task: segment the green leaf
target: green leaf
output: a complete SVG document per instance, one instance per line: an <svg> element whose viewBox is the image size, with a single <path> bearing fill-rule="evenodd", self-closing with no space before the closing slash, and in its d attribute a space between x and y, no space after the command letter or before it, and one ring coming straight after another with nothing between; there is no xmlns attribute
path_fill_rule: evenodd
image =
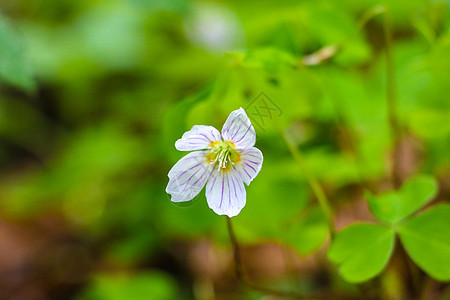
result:
<svg viewBox="0 0 450 300"><path fill-rule="evenodd" d="M347 281L356 283L368 280L379 274L386 265L391 255L394 245L394 241L395 235L392 229L373 224L361 223L363 224L353 224L338 233L333 241L327 254L331 261L339 266L339 272Z"/></svg>
<svg viewBox="0 0 450 300"><path fill-rule="evenodd" d="M450 204L442 204L434 207L402 224L399 228L398 232L402 243L414 262L427 272L430 276L443 281L450 280L450 235L448 231L450 227Z"/></svg>
<svg viewBox="0 0 450 300"><path fill-rule="evenodd" d="M292 224L290 230L287 230L284 240L296 249L301 255L306 255L318 249L325 241L328 235L328 229L325 217L322 211L319 207L315 207L304 216Z"/></svg>
<svg viewBox="0 0 450 300"><path fill-rule="evenodd" d="M35 84L33 79L30 65L25 55L24 48L21 40L17 34L13 29L6 21L0 13L0 81L4 81L15 86L30 91L34 88Z"/></svg>
<svg viewBox="0 0 450 300"><path fill-rule="evenodd" d="M176 299L177 289L174 280L166 274L158 272L147 272L149 273L131 274L100 274L94 277L93 283L88 288L78 299L92 300L97 299L121 300L130 299L146 299L150 298L163 300Z"/></svg>
<svg viewBox="0 0 450 300"><path fill-rule="evenodd" d="M432 176L420 174L410 179L403 185L399 191L392 191L379 195L367 195L366 197L372 212L380 220L392 224L399 222L422 207L434 197L437 191L437 184L435 179Z"/></svg>
<svg viewBox="0 0 450 300"><path fill-rule="evenodd" d="M254 68L263 69L269 72L276 72L283 69L291 68L297 64L298 62L295 57L284 51L276 48L266 47L268 48L262 48L245 53L236 53L228 54L228 58L230 58L234 64L241 63L243 67L250 68Z"/></svg>
<svg viewBox="0 0 450 300"><path fill-rule="evenodd" d="M143 10L147 12L170 11L181 12L185 11L187 7L187 0L127 0L130 4L134 5L138 8Z"/></svg>

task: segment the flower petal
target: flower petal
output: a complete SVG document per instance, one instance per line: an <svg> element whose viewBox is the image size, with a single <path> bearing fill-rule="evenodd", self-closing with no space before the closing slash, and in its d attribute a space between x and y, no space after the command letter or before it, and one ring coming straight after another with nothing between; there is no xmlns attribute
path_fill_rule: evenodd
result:
<svg viewBox="0 0 450 300"><path fill-rule="evenodd" d="M254 129L244 109L241 108L232 112L231 112L222 129L222 136L225 141L230 141L234 143L238 149L244 149L249 148L254 146L256 138L256 134Z"/></svg>
<svg viewBox="0 0 450 300"><path fill-rule="evenodd" d="M184 133L181 139L177 140L175 144L176 149L180 151L190 151L195 150L208 149L211 147L211 143L218 141L221 141L221 136L219 131L215 128L211 126L199 125L195 125L191 130Z"/></svg>
<svg viewBox="0 0 450 300"><path fill-rule="evenodd" d="M239 175L232 170L227 172L217 171L215 168L206 186L206 196L209 207L216 213L219 215L226 215L229 217L237 216L246 203L246 193L244 185Z"/></svg>
<svg viewBox="0 0 450 300"><path fill-rule="evenodd" d="M243 180L248 186L252 180L256 177L261 169L263 161L263 156L260 150L254 147L243 150L241 152L241 160L238 164L237 162L234 167L241 177L242 181Z"/></svg>
<svg viewBox="0 0 450 300"><path fill-rule="evenodd" d="M188 154L182 158L173 166L168 175L169 179L169 182L166 188L166 192L172 196L171 199L172 202L182 202L192 200L202 189L214 168L206 162L206 157L207 151L197 151Z"/></svg>

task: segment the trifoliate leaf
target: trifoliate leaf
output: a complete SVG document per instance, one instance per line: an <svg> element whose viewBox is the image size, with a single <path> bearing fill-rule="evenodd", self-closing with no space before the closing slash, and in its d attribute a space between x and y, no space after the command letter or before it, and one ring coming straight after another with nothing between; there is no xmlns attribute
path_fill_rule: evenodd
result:
<svg viewBox="0 0 450 300"><path fill-rule="evenodd" d="M379 220L393 224L402 220L422 207L433 198L437 191L437 185L436 181L432 176L426 175L417 175L409 180L397 191L392 191L378 195L367 195L366 197L369 203L371 211Z"/></svg>
<svg viewBox="0 0 450 300"><path fill-rule="evenodd" d="M339 272L347 281L356 283L368 280L379 274L386 265L391 255L394 245L395 235L392 229L373 224L361 223L363 224L354 224L349 226L338 233L333 241L327 254L330 260L339 266Z"/></svg>
<svg viewBox="0 0 450 300"><path fill-rule="evenodd" d="M431 276L442 281L450 280L450 236L449 232L450 224L450 204L438 205L415 217L400 225L398 232L402 243L413 261Z"/></svg>

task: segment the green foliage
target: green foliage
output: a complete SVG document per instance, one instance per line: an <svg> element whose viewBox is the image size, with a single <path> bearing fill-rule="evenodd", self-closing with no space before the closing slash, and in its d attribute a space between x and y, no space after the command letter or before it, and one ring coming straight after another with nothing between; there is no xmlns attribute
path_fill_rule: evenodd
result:
<svg viewBox="0 0 450 300"><path fill-rule="evenodd" d="M126 0L131 4L136 5L138 8L148 10L148 12L155 12L167 10L170 11L183 11L186 9L187 5L186 0Z"/></svg>
<svg viewBox="0 0 450 300"><path fill-rule="evenodd" d="M281 70L286 69L292 68L298 66L299 62L296 58L289 53L275 48L264 48L245 53L237 53L229 54L228 56L231 60L232 64L243 67L253 69L251 68L261 69L270 72L277 72Z"/></svg>
<svg viewBox="0 0 450 300"><path fill-rule="evenodd" d="M450 228L450 204L442 204L431 208L419 215L401 224L398 229L398 233L403 244L406 250L413 260L418 265L433 277L439 280L446 281L450 280L450 236L447 229Z"/></svg>
<svg viewBox="0 0 450 300"><path fill-rule="evenodd" d="M341 231L336 235L327 255L329 259L339 266L339 273L348 281L357 283L365 281L379 274L386 265L394 248L395 234L392 229L373 224L355 224L347 227Z"/></svg>
<svg viewBox="0 0 450 300"><path fill-rule="evenodd" d="M320 207L315 207L305 212L305 214L301 216L294 216L295 219L290 222L289 227L282 235L284 237L283 240L293 247L300 255L307 255L317 250L321 246L323 245L328 236L328 227L326 219Z"/></svg>
<svg viewBox="0 0 450 300"><path fill-rule="evenodd" d="M439 280L449 280L449 266L448 252L450 245L450 240L445 229L449 227L450 213L450 207L446 205L437 206L418 216L408 217L428 203L437 194L437 182L432 176L419 174L406 181L399 190L387 192L376 196L367 195L367 200L373 213L380 221L388 223L388 225L362 224L351 225L337 234L328 252L328 258L339 266L340 274L347 280L351 282L362 282L372 278L380 273L386 265L391 255L394 245L394 240L397 233L400 237L402 243L413 260L429 274Z"/></svg>
<svg viewBox="0 0 450 300"><path fill-rule="evenodd" d="M115 270L99 274L88 271L78 275L84 281L69 288L71 295L88 286L81 299L128 299L132 298L181 299L176 287L191 288L198 299L212 289L203 278L213 274L218 298L238 298L231 289L229 238L224 218L215 215L207 205L204 190L191 202L174 205L165 191L168 170L185 154L176 150L173 143L195 124L212 125L220 130L229 113L241 106L250 112L256 96L263 92L282 112L264 119L251 116L257 135L256 145L265 156L261 172L247 188L247 204L232 222L243 251L267 242L278 243L298 253L303 267L303 257L318 251L318 264L300 273L301 286L322 294L323 257L319 250L330 237L325 218L306 179L279 133L284 129L302 154L312 176L316 178L337 210L344 206L357 215L359 208L345 205L362 197L357 186L368 183L381 191L385 186L393 145L388 119L383 28L384 14L373 14L364 27L361 19L383 6L390 12L392 22L395 87L398 120L403 134L401 143L402 165L406 173L429 174L413 176L398 190L365 197L378 224L351 224L334 236L328 256L344 279L357 284L381 273L389 260L397 237L417 265L437 280L449 280L448 203L419 212L426 205L448 199L447 173L450 167L450 127L449 116L450 22L448 1L406 0L395 1L355 0L257 1L209 1L206 6L189 0L81 0L21 0L0 3L0 84L38 93L32 97L12 89L0 89L0 195L1 243L13 245L32 236L27 230L44 227L42 235L55 231L80 243L93 254L88 270ZM38 237L45 249L64 240L51 236ZM181 275L138 272L149 267L160 267ZM196 252L199 243L208 244L211 261ZM188 33L199 15L205 17L208 24ZM327 288L343 295L349 291L338 284ZM23 265L42 266L25 258L18 268L21 273ZM37 267L39 273L26 278L40 278L48 274ZM51 281L49 291L59 290L59 283ZM324 49L337 50L321 59ZM237 39L241 42L239 50L231 47ZM21 230L8 231L10 222ZM230 37L220 35L233 27ZM339 211L335 215L346 219L348 215ZM279 286L286 287L288 282L283 278ZM384 275L396 277L397 270ZM305 65L305 58L317 61ZM199 265L209 272L198 272ZM341 282L333 277L330 282Z"/></svg>
<svg viewBox="0 0 450 300"><path fill-rule="evenodd" d="M417 175L404 183L400 190L396 191L392 191L376 196L368 194L366 198L370 206L372 213L381 221L394 224L402 220L422 207L430 201L437 194L437 182L432 176L426 175Z"/></svg>
<svg viewBox="0 0 450 300"><path fill-rule="evenodd" d="M150 295L151 298L165 300L175 299L177 294L177 288L173 280L168 275L157 272L148 272L150 273L126 274L119 274L115 275L107 274L99 274L95 276L93 282L89 288L79 297L76 299L83 300L112 300L141 299L147 299Z"/></svg>
<svg viewBox="0 0 450 300"><path fill-rule="evenodd" d="M21 38L1 13L0 16L0 79L8 83L16 86L25 90L30 91L35 87L34 79L31 70L30 62L24 48L24 43Z"/></svg>

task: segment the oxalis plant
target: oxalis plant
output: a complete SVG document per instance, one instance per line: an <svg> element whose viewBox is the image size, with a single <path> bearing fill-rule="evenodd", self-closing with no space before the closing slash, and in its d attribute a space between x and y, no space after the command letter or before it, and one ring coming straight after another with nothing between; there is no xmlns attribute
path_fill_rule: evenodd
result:
<svg viewBox="0 0 450 300"><path fill-rule="evenodd" d="M219 255L191 238L199 234L212 236L215 243L224 229L228 253L244 294L250 290L266 295L299 299L450 299L450 287L439 284L450 280L450 203L444 198L449 189L449 128L448 98L450 59L450 0L388 1L197 1L176 0L62 1L0 1L0 258L0 299L180 299L184 296L202 300L214 299L215 275L225 273L229 256ZM270 240L279 243L287 274L299 265L288 264L292 254L309 255L315 252L321 264L317 273L293 277L297 285L260 283L246 274L250 263L241 256L242 245L249 242ZM425 145L423 168L441 179L419 172L406 176L400 172L403 141L412 136ZM173 146L184 154L169 171L166 192L174 203L188 203L204 195L209 209L177 211L165 198L165 162ZM359 208L349 200L359 199L369 210L363 222L354 222L340 217L339 197L354 210ZM396 12L398 55L393 54L392 26L388 10L384 6L367 7L379 2ZM222 276L218 285L227 287L225 293L217 293L217 299L248 299L230 292L229 276ZM217 75L217 79L190 98L179 99ZM403 114L399 114L396 92L402 95ZM418 167L416 158L409 158L408 166ZM254 113L279 117L260 119ZM87 287L87 297L77 293ZM188 244L185 250L171 247ZM395 73L403 81L396 84Z"/></svg>
<svg viewBox="0 0 450 300"><path fill-rule="evenodd" d="M375 277L383 271L393 254L398 236L401 244L414 262L434 279L445 281L450 279L450 236L447 230L450 226L450 204L438 204L420 212L436 195L438 188L436 180L432 176L419 174L410 178L398 189L376 195L366 192L365 197L372 212L378 222L374 223L357 223L349 225L339 232L334 233L331 208L321 189L315 181L310 182L317 191L324 213L328 220L332 240L326 256L338 267L341 276L349 282L360 283ZM220 132L212 126L196 125L174 144L179 151L194 151L181 158L169 172L169 183L166 190L172 197L173 202L191 201L206 186L206 197L210 208L219 215L227 215L227 225L233 245L239 278L243 279L242 267L237 241L229 218L237 216L246 204L245 182L248 186L261 170L263 159L261 151L254 147L256 139L256 133L244 110L241 108L231 113ZM294 156L302 164L299 152L291 146ZM282 292L268 290L269 293L282 294Z"/></svg>
<svg viewBox="0 0 450 300"><path fill-rule="evenodd" d="M343 278L351 282L358 283L366 281L374 277L383 271L392 255L396 246L397 237L400 237L401 244L414 262L433 278L444 281L450 280L450 237L448 230L450 223L450 204L444 204L434 205L422 212L417 212L429 203L437 193L437 184L434 178L430 176L419 174L406 181L399 190L394 190L378 195L366 194L366 199L370 207L371 211L378 221L377 223L361 223L351 224L336 234L327 253L328 258L337 265Z"/></svg>
<svg viewBox="0 0 450 300"><path fill-rule="evenodd" d="M360 283L372 279L385 269L394 252L398 240L415 263L433 278L443 281L450 280L450 236L447 231L450 226L450 205L446 203L434 205L421 211L434 197L438 190L438 184L431 175L419 174L410 178L399 188L376 195L366 192L365 198L377 222L364 222L351 224L335 234L333 227L333 216L329 203L317 182L310 178L311 184L318 194L318 198L329 225L331 236L331 243L326 255L337 267L341 276L346 280L353 283ZM255 286L244 277L237 239L233 230L230 218L238 215L246 203L245 182L248 186L261 170L263 159L262 152L255 147L256 133L244 110L241 108L231 113L221 132L211 126L196 125L175 143L177 149L183 151L194 151L181 158L169 172L169 183L166 190L172 197L173 202L191 201L206 185L206 197L210 208L219 215L225 215L227 219L227 226L233 246L238 276L251 287L268 293L293 297L297 295ZM294 157L303 165L298 150L291 146Z"/></svg>
<svg viewBox="0 0 450 300"><path fill-rule="evenodd" d="M347 224L343 229L336 231L333 208L321 186L308 169L308 164L299 149L290 142L285 130L279 127L279 132L309 184L319 205L306 213L300 222L291 222L294 234L290 241L295 240L295 234L301 231L306 222L314 223L317 219L324 218L327 224L326 234L318 241L323 244L328 235L331 242L327 244L326 256L331 261L342 278L351 283L360 284L369 281L387 269L390 261L394 260L395 253L401 252L411 270L418 267L431 277L439 281L450 281L450 204L446 203L431 204L439 190L437 181L433 176L425 174L415 174L402 181L397 171L397 154L392 150L392 165L391 184L392 188L382 193L371 193L367 188L363 195L376 221ZM208 205L217 215L225 215L227 227L233 250L237 276L247 286L259 292L292 298L302 298L306 296L289 291L273 289L256 284L247 278L240 252L238 238L233 229L231 218L237 216L247 203L244 183L248 185L260 172L264 172L263 163L263 153L254 147L256 140L256 132L244 109L240 108L230 113L221 132L211 126L197 125L183 135L175 144L176 148L181 151L194 151L182 158L169 172L169 182L165 192L170 193L172 202L182 202L191 200L200 193L204 186ZM362 17L361 27L371 18L377 15L384 15L386 70L386 96L393 148L401 140L402 130L396 115L395 83L393 68L392 42L389 15L383 7L375 7ZM306 254L318 249L319 244L311 247L297 247L300 253ZM308 232L313 235L323 235L323 230ZM319 62L324 53L320 51L316 55Z"/></svg>

